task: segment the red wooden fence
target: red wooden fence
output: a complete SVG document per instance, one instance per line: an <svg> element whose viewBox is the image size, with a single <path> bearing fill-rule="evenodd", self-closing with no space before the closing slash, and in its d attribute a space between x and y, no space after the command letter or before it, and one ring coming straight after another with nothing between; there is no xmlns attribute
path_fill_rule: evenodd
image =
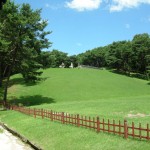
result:
<svg viewBox="0 0 150 150"><path fill-rule="evenodd" d="M140 122L138 127L135 126L134 122L132 122L132 125L129 125L125 119L123 123L122 124L120 120L117 124L115 121L116 120L111 121L108 119L107 121L98 117L94 117L80 116L79 114L75 115L62 112L57 112L50 110L52 111L42 109L38 109L34 108L34 109L23 107L15 106L7 104L7 106L9 109L21 112L25 114L34 116L36 118L37 116L41 116L43 118L41 119L48 118L52 121L58 121L62 123L63 124L70 124L74 125L78 127L82 127L89 128L94 130L98 133L102 131L105 132L116 134L120 136L122 136L126 139L129 137L137 138L142 139L150 140L150 130L149 125L148 123L144 129L142 126Z"/></svg>

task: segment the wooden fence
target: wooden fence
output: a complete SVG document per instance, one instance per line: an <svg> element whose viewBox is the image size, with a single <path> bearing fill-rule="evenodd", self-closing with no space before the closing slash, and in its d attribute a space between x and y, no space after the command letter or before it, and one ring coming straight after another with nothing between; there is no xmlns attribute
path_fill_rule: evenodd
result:
<svg viewBox="0 0 150 150"><path fill-rule="evenodd" d="M47 118L51 120L52 121L57 121L62 123L63 124L70 124L78 127L82 127L89 128L94 130L98 133L102 131L103 132L112 133L123 137L126 139L129 137L137 138L142 139L150 140L150 131L149 124L146 125L144 129L144 126L143 128L140 122L138 126L139 127L135 126L134 122L132 122L132 125L129 125L125 119L123 123L120 121L116 122L115 120L111 121L108 119L107 121L98 117L94 117L80 116L79 114L75 115L62 112L56 112L51 110L51 111L43 109L30 108L8 105L8 108L12 110L18 111L28 115L34 116L34 118L38 117L39 116L43 118L41 119Z"/></svg>

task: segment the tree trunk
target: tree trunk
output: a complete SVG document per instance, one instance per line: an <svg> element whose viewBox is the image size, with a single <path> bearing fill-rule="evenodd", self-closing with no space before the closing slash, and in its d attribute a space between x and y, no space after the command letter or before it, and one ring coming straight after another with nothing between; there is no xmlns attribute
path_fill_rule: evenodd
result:
<svg viewBox="0 0 150 150"><path fill-rule="evenodd" d="M12 50L14 50L14 52L11 65L10 65L7 76L6 81L4 88L4 94L3 98L4 104L6 107L7 99L8 87L11 74L13 68L15 64L16 57L17 51L16 47Z"/></svg>
<svg viewBox="0 0 150 150"><path fill-rule="evenodd" d="M3 100L5 105L7 102L7 97L8 89L9 81L12 69L12 65L9 69L8 75L6 81L4 89L4 95Z"/></svg>
<svg viewBox="0 0 150 150"><path fill-rule="evenodd" d="M2 75L4 77L8 76L7 75L8 66L10 65L6 65Z"/></svg>

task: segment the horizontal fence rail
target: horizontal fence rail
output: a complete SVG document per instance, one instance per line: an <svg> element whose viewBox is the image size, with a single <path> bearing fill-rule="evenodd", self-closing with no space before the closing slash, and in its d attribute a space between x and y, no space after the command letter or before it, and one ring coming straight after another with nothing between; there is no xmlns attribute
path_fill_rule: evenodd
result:
<svg viewBox="0 0 150 150"><path fill-rule="evenodd" d="M82 116L78 114L76 115L66 113L62 112L58 112L51 110L51 111L43 109L29 108L25 107L21 107L13 105L7 104L7 107L8 109L18 111L25 114L34 116L35 119L38 116L42 117L42 119L47 118L51 120L52 121L57 121L62 123L63 124L70 124L78 127L82 127L89 128L94 130L98 133L102 131L103 132L112 133L123 137L126 139L129 137L137 138L142 139L150 140L150 130L149 125L148 123L144 129L141 124L140 122L137 128L134 123L133 121L132 124L133 125L129 125L125 119L123 123L121 123L120 119L116 124L116 121L115 120L111 121L109 120L101 119L98 117L92 117Z"/></svg>

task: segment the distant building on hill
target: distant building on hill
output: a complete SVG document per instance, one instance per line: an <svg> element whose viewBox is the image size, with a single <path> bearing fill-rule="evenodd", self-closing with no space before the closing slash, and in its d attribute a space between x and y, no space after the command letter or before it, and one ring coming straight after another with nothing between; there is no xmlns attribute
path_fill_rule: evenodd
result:
<svg viewBox="0 0 150 150"><path fill-rule="evenodd" d="M69 67L70 68L74 68L72 61L71 64Z"/></svg>
<svg viewBox="0 0 150 150"><path fill-rule="evenodd" d="M61 68L65 68L65 65L62 61L62 64L58 67Z"/></svg>
<svg viewBox="0 0 150 150"><path fill-rule="evenodd" d="M99 69L101 68L97 67L86 65L82 65L78 64L78 68L88 68L95 69Z"/></svg>

